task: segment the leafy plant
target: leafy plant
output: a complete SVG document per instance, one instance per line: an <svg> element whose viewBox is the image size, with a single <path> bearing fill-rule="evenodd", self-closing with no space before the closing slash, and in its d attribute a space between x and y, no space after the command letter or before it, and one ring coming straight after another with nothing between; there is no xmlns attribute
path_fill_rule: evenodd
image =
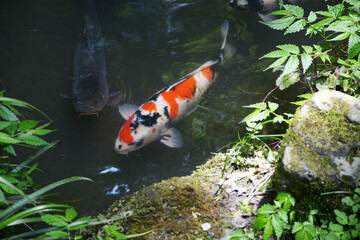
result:
<svg viewBox="0 0 360 240"><path fill-rule="evenodd" d="M286 193L279 193L274 201L275 205L267 204L263 205L257 212L258 215L254 224L254 229L255 233L259 231L264 227L264 233L263 235L264 239L268 239L274 232L278 240L285 230L290 228L289 221L293 221L294 216L295 212L291 211L291 207L295 205L295 200L290 194Z"/></svg>
<svg viewBox="0 0 360 240"><path fill-rule="evenodd" d="M344 210L334 209L334 214L327 219L320 219L321 225L316 225L316 219L319 218L317 209L310 210L306 220L303 220L304 212L297 210L298 211L293 210L295 205L295 200L289 193L279 193L273 204L265 204L258 210L257 214L258 214L254 224L254 231L256 233L263 229L263 238L268 239L271 235L275 234L278 240L284 234L288 236L291 229L291 234L295 235L295 239L303 240L322 239L330 240L351 239L357 239L360 235L360 223L359 219L360 205L360 187L357 187L353 193L352 197L348 196L344 197L341 201L344 207ZM302 213L300 217L298 216L295 222L296 212ZM336 221L329 221L328 219L333 219Z"/></svg>
<svg viewBox="0 0 360 240"><path fill-rule="evenodd" d="M269 14L279 16L282 18L267 22L262 23L276 30L285 30L284 35L301 31L306 30L305 35L316 35L323 39L319 44L298 46L293 44L288 44L278 45L277 49L265 55L261 58L273 58L277 59L266 69L281 70L281 74L276 81L276 85L282 90L290 86L299 81L307 82L311 89L314 85L317 89L337 89L355 96L359 96L359 87L360 83L359 66L360 39L359 32L360 32L359 15L356 9L359 4L357 0L345 0L343 4L338 4L334 6L328 6L328 11L311 11L306 18L304 10L301 7L287 4L281 4L281 9Z"/></svg>
<svg viewBox="0 0 360 240"><path fill-rule="evenodd" d="M1 237L6 237L6 239L24 239L37 237L35 239L54 238L82 239L81 232L73 233L89 226L100 224L105 224L110 231L106 239L111 239L110 236L114 236L117 239L125 239L144 235L148 233L130 235L126 235L118 232L115 226L109 225L110 222L123 218L108 219L101 221L96 221L89 217L84 217L76 219L77 213L71 206L52 203L43 203L42 199L46 193L62 185L76 181L92 181L84 177L72 177L61 180L34 191L33 186L33 179L29 176L34 170L38 170L38 163L29 165L39 156L54 146L58 142L48 143L41 137L54 131L45 128L51 123L43 124L39 121L23 119L25 117L16 109L19 107L36 110L50 120L46 115L32 105L16 99L4 97L2 92L0 92L0 149L2 153L0 160L0 227ZM19 164L11 164L12 158L17 157L15 146L27 147L38 149L36 153ZM48 227L32 229L30 226L36 223L46 223ZM22 233L16 233L14 229L22 225L29 228Z"/></svg>
<svg viewBox="0 0 360 240"><path fill-rule="evenodd" d="M235 231L231 234L231 235L224 238L224 240L251 240L255 239L255 236L253 232L245 232L241 230L237 230Z"/></svg>

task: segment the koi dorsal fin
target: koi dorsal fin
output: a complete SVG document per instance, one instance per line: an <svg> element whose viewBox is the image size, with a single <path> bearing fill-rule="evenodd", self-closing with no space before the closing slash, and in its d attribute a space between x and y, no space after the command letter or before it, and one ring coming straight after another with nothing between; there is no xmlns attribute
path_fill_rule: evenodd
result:
<svg viewBox="0 0 360 240"><path fill-rule="evenodd" d="M139 107L137 105L131 104L122 104L124 105L119 105L118 108L121 115L125 120L127 120L137 111Z"/></svg>
<svg viewBox="0 0 360 240"><path fill-rule="evenodd" d="M174 128L170 128L160 136L160 142L164 144L169 147L174 148L178 148L182 147L183 143L183 138L181 134L177 129Z"/></svg>

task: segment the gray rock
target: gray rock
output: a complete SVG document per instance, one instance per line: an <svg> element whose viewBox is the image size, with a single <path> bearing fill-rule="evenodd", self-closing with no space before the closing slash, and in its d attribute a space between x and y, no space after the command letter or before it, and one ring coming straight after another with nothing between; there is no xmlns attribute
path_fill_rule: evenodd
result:
<svg viewBox="0 0 360 240"><path fill-rule="evenodd" d="M284 155L278 166L278 176L281 189L294 189L299 187L311 191L311 188L315 187L317 191L323 192L337 190L352 189L356 187L360 176L360 99L335 91L327 91L323 90L314 94L312 98L297 111L293 125L288 131L284 139ZM298 193L301 193L301 189L298 189Z"/></svg>

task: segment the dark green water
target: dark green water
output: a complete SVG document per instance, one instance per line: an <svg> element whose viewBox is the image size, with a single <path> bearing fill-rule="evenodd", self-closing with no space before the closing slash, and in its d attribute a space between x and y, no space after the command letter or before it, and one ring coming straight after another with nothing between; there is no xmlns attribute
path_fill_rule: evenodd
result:
<svg viewBox="0 0 360 240"><path fill-rule="evenodd" d="M221 147L236 140L238 131L244 132L244 125L238 124L249 111L241 107L260 101L273 88L276 74L262 71L264 64L257 59L273 49L275 45L287 42L296 42L297 36L283 37L279 32L273 31L258 22L259 18L256 13L238 11L229 7L227 1L217 0L180 1L172 0L121 1L109 0L96 2L96 11L102 30L107 66L107 79L111 91L121 90L127 95L126 102L140 105L153 94L208 61L220 47L219 27L226 18L230 23L228 42L237 49L237 54L226 63L221 74L202 100L199 109L175 126L183 133L185 145L180 149L170 149L157 141L127 156L117 154L113 149L115 139L124 121L114 106L103 110L98 117L79 117L73 108L72 103L61 98L59 93L71 93L75 49L84 23L84 17L87 13L87 1L55 0L25 0L21 1L1 0L0 8L0 79L7 96L27 101L43 111L53 120L51 127L58 130L49 136L49 140L59 140L62 147L53 149L39 159L43 173L37 172L34 177L36 183L48 183L72 176L87 176L95 182L74 183L58 189L59 195L54 200L82 200L74 204L83 215L93 214L106 207L116 199L157 181L190 173ZM104 169L111 166L120 170L114 173L100 174ZM108 194L118 184L118 193L114 195ZM40 115L28 114L29 118L40 119ZM27 151L20 151L20 157L29 155ZM278 93L278 97L285 94Z"/></svg>

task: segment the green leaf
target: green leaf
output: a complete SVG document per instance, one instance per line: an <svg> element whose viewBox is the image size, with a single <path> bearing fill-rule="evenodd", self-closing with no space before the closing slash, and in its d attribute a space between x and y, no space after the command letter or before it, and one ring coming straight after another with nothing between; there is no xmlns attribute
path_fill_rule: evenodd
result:
<svg viewBox="0 0 360 240"><path fill-rule="evenodd" d="M245 106L242 107L251 108L257 108L261 110L268 108L267 107L266 102L262 102L258 103Z"/></svg>
<svg viewBox="0 0 360 240"><path fill-rule="evenodd" d="M24 143L34 146L40 146L47 145L48 143L42 139L38 137L33 135L30 135L22 139Z"/></svg>
<svg viewBox="0 0 360 240"><path fill-rule="evenodd" d="M285 223L283 222L281 218L278 217L278 215L274 215L274 217L272 219L272 224L275 234L277 237L277 239L281 239L280 238L283 232L284 226L285 228Z"/></svg>
<svg viewBox="0 0 360 240"><path fill-rule="evenodd" d="M267 58L277 58L281 57L288 56L290 55L288 51L282 50L277 50L273 51L267 54L260 58L260 59Z"/></svg>
<svg viewBox="0 0 360 240"><path fill-rule="evenodd" d="M14 148L12 145L8 145L2 148L8 153L14 156L17 156Z"/></svg>
<svg viewBox="0 0 360 240"><path fill-rule="evenodd" d="M351 30L348 26L353 24L353 21L339 21L341 20L331 23L326 29L326 31L343 32L351 32Z"/></svg>
<svg viewBox="0 0 360 240"><path fill-rule="evenodd" d="M303 53L301 56L301 63L303 67L303 72L304 74L311 65L313 61L311 55L307 54L308 53Z"/></svg>
<svg viewBox="0 0 360 240"><path fill-rule="evenodd" d="M289 27L285 32L284 35L291 33L299 32L299 31L303 30L306 24L306 20L305 19L301 19L295 22L291 25Z"/></svg>
<svg viewBox="0 0 360 240"><path fill-rule="evenodd" d="M278 30L282 30L286 28L292 24L296 18L294 17L288 17L284 18L278 19L268 22L260 22L268 26L273 29Z"/></svg>
<svg viewBox="0 0 360 240"><path fill-rule="evenodd" d="M270 66L265 69L264 71L268 70L268 69L277 67L283 64L288 58L288 56L283 56L285 57L282 57L273 62Z"/></svg>
<svg viewBox="0 0 360 240"><path fill-rule="evenodd" d="M343 212L336 209L335 211L334 209L335 216L336 214L336 219L339 223L343 225L347 225L348 223L348 217L347 217L346 213Z"/></svg>
<svg viewBox="0 0 360 240"><path fill-rule="evenodd" d="M264 204L257 212L257 214L271 214L275 212L276 207L270 204Z"/></svg>
<svg viewBox="0 0 360 240"><path fill-rule="evenodd" d="M302 46L306 53L310 54L313 50L313 47L304 45L302 45Z"/></svg>
<svg viewBox="0 0 360 240"><path fill-rule="evenodd" d="M342 232L343 230L343 226L342 226L338 224L330 223L329 225L329 229L334 232Z"/></svg>
<svg viewBox="0 0 360 240"><path fill-rule="evenodd" d="M266 224L268 222L271 220L269 215L265 214L262 214L257 216L254 224L254 229L255 233L261 230Z"/></svg>
<svg viewBox="0 0 360 240"><path fill-rule="evenodd" d="M0 105L0 117L4 119L4 120L11 121L17 121L18 119L18 117L10 110L6 107L2 105Z"/></svg>
<svg viewBox="0 0 360 240"><path fill-rule="evenodd" d="M284 44L282 45L277 45L276 47L283 50L287 51L294 54L299 54L300 52L300 50L298 46L291 44Z"/></svg>
<svg viewBox="0 0 360 240"><path fill-rule="evenodd" d="M350 48L349 49L349 58L353 58L357 56L359 54L360 50L360 44L359 42L357 43Z"/></svg>
<svg viewBox="0 0 360 240"><path fill-rule="evenodd" d="M278 15L291 16L292 14L293 13L289 10L276 10L278 11L274 11L268 14L269 15Z"/></svg>
<svg viewBox="0 0 360 240"><path fill-rule="evenodd" d="M283 73L284 74L292 73L293 72L297 69L298 69L300 63L298 57L295 55L291 55L293 56L290 56L286 64L285 65Z"/></svg>
<svg viewBox="0 0 360 240"><path fill-rule="evenodd" d="M68 222L72 221L77 215L77 212L72 208L68 208L67 210L66 208L65 216L65 220Z"/></svg>
<svg viewBox="0 0 360 240"><path fill-rule="evenodd" d="M284 4L283 7L284 7L286 11L287 10L291 11L296 17L301 18L304 16L304 12L303 8L300 7L295 5Z"/></svg>
<svg viewBox="0 0 360 240"><path fill-rule="evenodd" d="M0 143L7 144L16 144L21 142L21 141L12 137L5 133L1 132L0 133Z"/></svg>
<svg viewBox="0 0 360 240"><path fill-rule="evenodd" d="M271 112L273 112L280 106L276 103L274 103L269 101L268 104L269 108Z"/></svg>
<svg viewBox="0 0 360 240"><path fill-rule="evenodd" d="M310 23L314 22L317 18L316 14L312 11L309 13L308 20L309 24Z"/></svg>
<svg viewBox="0 0 360 240"><path fill-rule="evenodd" d="M301 230L302 228L303 230L303 223L299 222L295 222L292 228L292 233L295 233Z"/></svg>
<svg viewBox="0 0 360 240"><path fill-rule="evenodd" d="M44 222L52 226L58 226L63 227L67 226L67 223L62 219L56 216L48 214L43 214L41 217Z"/></svg>
<svg viewBox="0 0 360 240"><path fill-rule="evenodd" d="M300 230L296 233L295 239L298 240L310 240L315 239L314 236L315 238L316 231L314 227L310 228L311 229L307 228L304 228Z"/></svg>
<svg viewBox="0 0 360 240"><path fill-rule="evenodd" d="M273 226L271 223L270 219L266 224L264 230L264 234L263 236L265 240L269 239L272 234L274 233Z"/></svg>
<svg viewBox="0 0 360 240"><path fill-rule="evenodd" d="M278 79L276 81L276 85L279 86L279 89L282 90L287 88L295 83L299 80L300 74L297 72L293 72L295 73L287 74L283 75L285 74L280 75Z"/></svg>
<svg viewBox="0 0 360 240"><path fill-rule="evenodd" d="M349 37L350 35L350 33L349 32L345 32L345 33L340 34L333 38L328 40L329 41L340 41L345 39Z"/></svg>
<svg viewBox="0 0 360 240"><path fill-rule="evenodd" d="M356 214L353 214L349 216L349 225L351 226L355 226L359 221Z"/></svg>
<svg viewBox="0 0 360 240"><path fill-rule="evenodd" d="M336 19L340 17L341 16L345 9L344 5L342 4L338 4L334 6L332 6L328 5L328 9L331 14L332 17Z"/></svg>
<svg viewBox="0 0 360 240"><path fill-rule="evenodd" d="M11 207L6 209L1 212L0 213L0 226L1 224L1 219L5 218L12 214L13 212L18 210L30 202L33 201L41 196L45 193L57 187L74 181L78 181L83 180L92 181L91 179L83 177L77 177L75 176L58 181L40 189L26 196L22 199L13 204ZM0 181L4 180L3 179L0 175ZM23 194L21 190L19 190L19 191Z"/></svg>
<svg viewBox="0 0 360 240"><path fill-rule="evenodd" d="M57 238L66 237L68 236L68 233L61 231L52 231L45 234L51 237Z"/></svg>
<svg viewBox="0 0 360 240"><path fill-rule="evenodd" d="M1 130L7 127L13 123L11 122L5 121L7 122L3 121L0 121L0 130Z"/></svg>
<svg viewBox="0 0 360 240"><path fill-rule="evenodd" d="M20 122L19 126L19 130L23 131L24 132L25 132L36 127L39 123L41 121L29 120L25 120L21 122Z"/></svg>
<svg viewBox="0 0 360 240"><path fill-rule="evenodd" d="M328 232L330 233L326 236L325 240L340 240L340 234L335 232Z"/></svg>
<svg viewBox="0 0 360 240"><path fill-rule="evenodd" d="M341 201L342 203L348 206L353 206L354 204L354 202L351 197L347 196L348 197L344 197Z"/></svg>

